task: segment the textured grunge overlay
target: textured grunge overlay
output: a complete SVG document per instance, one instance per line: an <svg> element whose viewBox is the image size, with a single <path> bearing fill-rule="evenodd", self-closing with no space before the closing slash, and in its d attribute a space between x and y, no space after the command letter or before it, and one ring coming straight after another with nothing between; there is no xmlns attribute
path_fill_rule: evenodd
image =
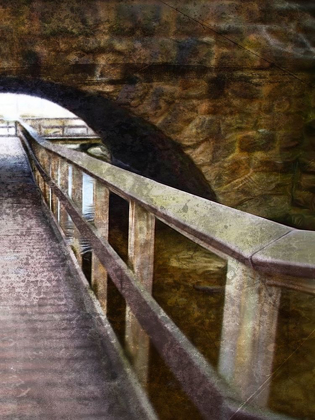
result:
<svg viewBox="0 0 315 420"><path fill-rule="evenodd" d="M51 101L74 113L73 119L33 115L31 108L17 117L8 117L8 105L0 109L0 297L0 418L5 420L94 419L230 420L235 419L315 419L314 373L315 327L315 106L314 81L315 7L305 0L92 0L85 2L77 0L0 0L0 93L22 93Z"/></svg>

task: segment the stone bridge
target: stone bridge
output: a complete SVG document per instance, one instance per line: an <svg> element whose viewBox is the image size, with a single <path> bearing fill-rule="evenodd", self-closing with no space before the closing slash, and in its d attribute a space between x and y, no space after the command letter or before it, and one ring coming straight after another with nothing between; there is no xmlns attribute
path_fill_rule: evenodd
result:
<svg viewBox="0 0 315 420"><path fill-rule="evenodd" d="M0 353L1 387L0 410L2 419L124 419L190 418L194 419L287 420L286 413L298 418L300 414L313 415L313 378L303 383L313 362L315 243L314 232L294 229L172 188L91 157L84 153L46 140L22 120L16 123L18 136L5 137L0 140L1 264L1 320ZM119 197L128 206L127 229L127 256L113 239L112 196ZM171 267L179 263L180 282L176 281L176 270L162 269L161 258L164 249ZM180 264L186 243L186 257L197 261L198 271L194 275L187 261ZM87 179L92 188L92 203L87 209ZM121 206L118 210L118 223L122 226L126 222ZM291 328L300 319L297 332L287 334L283 326ZM295 302L294 311L289 317L285 308ZM182 235L179 243L167 230ZM303 394L299 399L291 398L292 392ZM154 347L164 361L155 358ZM287 375L297 386L287 384ZM173 309L180 305L179 317ZM115 238L120 235L114 225ZM203 246L191 248L190 243Z"/></svg>
<svg viewBox="0 0 315 420"><path fill-rule="evenodd" d="M314 8L308 1L295 1L189 1L184 4L178 1L92 0L85 4L77 0L63 2L31 0L27 1L1 2L1 56L0 71L2 92L22 92L47 98L64 106L86 121L103 139L111 149L114 163L173 186L261 216L309 229L314 227L312 212L314 208L314 91L313 87L314 49Z"/></svg>
<svg viewBox="0 0 315 420"><path fill-rule="evenodd" d="M48 99L72 111L100 136L110 151L113 166L47 141L23 122L18 123L18 136L1 140L1 165L0 170L2 283L0 361L3 377L0 390L0 411L2 419L157 418L150 401L155 398L156 388L147 385L153 345L169 369L158 364L154 374L166 377L166 394L162 395L163 419L175 417L164 402L181 387L187 397L176 404L194 419L285 419L287 415L307 418L314 415L313 375L314 331L314 232L315 187L314 46L314 7L306 1L187 1L88 1L3 0L0 4L1 39L0 92L24 93ZM185 261L179 279L168 280L160 271L159 284L153 283L155 224L160 222L167 241L169 229L179 234L192 250L188 258L156 241L161 253L167 253L173 267ZM109 241L110 198L116 195L128 209L126 221L126 252L116 252ZM198 273L206 273L206 283L183 276L187 260L197 260L197 252L190 242L218 255L214 262L224 279L216 280L203 253ZM83 215L83 183L87 176L94 180L94 214ZM159 301L153 287L159 287L159 293L176 304ZM169 306L179 307L181 318L169 314ZM183 312L196 315L197 322L187 323ZM112 310L117 310L124 327L113 319ZM73 237L66 236L70 225ZM176 379L169 379L169 370Z"/></svg>

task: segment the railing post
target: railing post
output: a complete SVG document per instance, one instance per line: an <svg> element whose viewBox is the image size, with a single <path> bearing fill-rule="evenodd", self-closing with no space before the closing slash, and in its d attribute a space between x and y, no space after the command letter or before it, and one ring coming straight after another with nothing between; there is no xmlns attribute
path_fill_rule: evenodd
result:
<svg viewBox="0 0 315 420"><path fill-rule="evenodd" d="M61 158L59 158L59 185L62 191L66 193L68 193L69 178L68 175L68 165L67 161ZM68 223L68 214L62 204L60 204L60 218L59 223L61 228L65 234L67 229Z"/></svg>
<svg viewBox="0 0 315 420"><path fill-rule="evenodd" d="M99 233L106 242L108 240L109 224L109 191L104 184L96 180L95 179L94 196L94 223ZM91 285L105 313L107 309L107 272L104 266L103 266L93 251L92 258L92 274Z"/></svg>
<svg viewBox="0 0 315 420"><path fill-rule="evenodd" d="M47 174L49 175L50 171L49 166L49 157L47 151L44 151L44 153L42 157L42 166L46 173ZM45 181L44 183L44 193L43 191L45 201L48 206L49 206L50 200L50 189L47 183Z"/></svg>
<svg viewBox="0 0 315 420"><path fill-rule="evenodd" d="M150 294L152 291L153 280L154 248L155 222L155 217L141 206L131 200L129 210L129 229L128 252L128 260L130 268L134 271L136 277ZM126 307L126 332L125 341L127 351L131 357L134 368L142 385L146 385L148 377L148 365L150 340L148 336L141 327L128 306Z"/></svg>
<svg viewBox="0 0 315 420"><path fill-rule="evenodd" d="M266 286L262 276L250 268L231 258L228 261L228 267L224 308L224 313L220 354L219 365L219 373L239 392L241 399L246 400L252 397L256 405L266 406L269 394L269 379L271 375L279 305L281 292L280 288Z"/></svg>
<svg viewBox="0 0 315 420"><path fill-rule="evenodd" d="M72 167L72 186L71 197L74 202L82 213L82 190L83 184L82 177L82 171L74 165ZM80 237L82 236L74 224L73 231L73 241L72 245L74 249L80 267L82 267L82 261L81 248Z"/></svg>
<svg viewBox="0 0 315 420"><path fill-rule="evenodd" d="M51 159L50 160L50 173L51 179L57 183L58 183L58 170L59 164L58 159L55 155L50 155ZM51 191L51 210L57 221L58 215L58 200L52 190Z"/></svg>
<svg viewBox="0 0 315 420"><path fill-rule="evenodd" d="M37 183L43 196L45 196L45 184L44 180L41 175L39 171L37 171Z"/></svg>

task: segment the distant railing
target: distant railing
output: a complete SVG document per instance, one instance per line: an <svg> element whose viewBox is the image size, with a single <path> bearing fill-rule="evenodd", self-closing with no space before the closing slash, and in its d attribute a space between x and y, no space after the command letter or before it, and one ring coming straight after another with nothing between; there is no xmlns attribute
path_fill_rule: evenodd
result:
<svg viewBox="0 0 315 420"><path fill-rule="evenodd" d="M273 354L271 350L275 339L278 308L282 287L290 288L309 293L315 293L315 232L301 231L200 198L164 185L97 160L84 154L46 141L32 128L20 121L18 125L18 132L31 159L36 179L46 202L63 229L69 216L76 227L73 245L79 262L81 258L78 243L80 234L88 241L93 250L92 286L106 314L107 273L111 278L127 303L126 326L126 342L134 356L135 366L139 366L140 381L145 381L148 352L148 335L188 395L206 419L282 419L286 417L266 411L258 411L248 405L254 390L260 389L259 404L264 406L268 397L268 382L272 367ZM154 229L157 218L198 244L226 259L228 264L219 369L219 375L182 333L152 297ZM129 202L129 226L128 265L121 259L108 242L109 196L111 191ZM88 221L82 213L82 174L87 174L94 179L94 221ZM236 393L226 384L225 380L240 392Z"/></svg>
<svg viewBox="0 0 315 420"><path fill-rule="evenodd" d="M37 117L30 117L22 119L37 131L41 135L46 138L56 139L61 138L73 138L77 137L92 138L97 138L96 133L81 120L82 119L69 117L65 118ZM17 136L15 122L13 121L0 120L0 136Z"/></svg>
<svg viewBox="0 0 315 420"><path fill-rule="evenodd" d="M16 125L14 121L12 122L13 121L1 120L0 118L0 136L4 136L8 137L12 136L16 136Z"/></svg>
<svg viewBox="0 0 315 420"><path fill-rule="evenodd" d="M84 123L81 119L77 118L45 118L33 117L31 118L24 118L25 123L29 124L31 126L41 135L48 138L55 137L77 137L75 136L84 137L96 137L94 131Z"/></svg>

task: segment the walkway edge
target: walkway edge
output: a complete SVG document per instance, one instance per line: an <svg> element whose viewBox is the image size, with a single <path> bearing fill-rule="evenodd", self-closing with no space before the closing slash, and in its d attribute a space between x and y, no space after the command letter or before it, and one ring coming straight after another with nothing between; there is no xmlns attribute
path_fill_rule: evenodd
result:
<svg viewBox="0 0 315 420"><path fill-rule="evenodd" d="M110 357L110 361L114 365L116 372L124 372L128 384L122 392L123 395L127 395L133 392L139 404L135 409L134 405L132 409L137 411L139 415L139 419L159 420L153 408L139 382L129 362L124 354L123 350L111 326L98 301L83 273L71 248L67 245L65 236L60 227L51 214L42 197L41 202L43 211L53 231L60 243L60 246L67 259L72 276L71 278L75 286L79 286L87 313L91 315L96 329L98 331L102 346L106 347L106 350Z"/></svg>

